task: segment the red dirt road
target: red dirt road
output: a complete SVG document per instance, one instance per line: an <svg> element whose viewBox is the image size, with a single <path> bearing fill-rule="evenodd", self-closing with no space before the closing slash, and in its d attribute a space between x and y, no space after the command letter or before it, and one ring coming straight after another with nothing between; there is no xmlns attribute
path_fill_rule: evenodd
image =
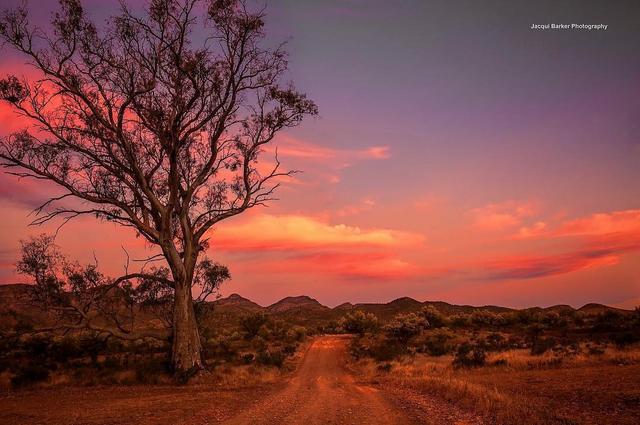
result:
<svg viewBox="0 0 640 425"><path fill-rule="evenodd" d="M260 424L306 425L325 424L406 424L415 423L382 397L378 390L371 387L358 385L350 374L345 370L346 346L348 340L339 336L327 336L315 340L307 352L295 376L284 389L262 400L235 417L222 423L231 425Z"/></svg>

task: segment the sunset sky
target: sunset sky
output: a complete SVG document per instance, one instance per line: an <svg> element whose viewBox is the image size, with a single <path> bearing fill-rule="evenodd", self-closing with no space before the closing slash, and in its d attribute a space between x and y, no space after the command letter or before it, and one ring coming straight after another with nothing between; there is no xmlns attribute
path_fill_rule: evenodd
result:
<svg viewBox="0 0 640 425"><path fill-rule="evenodd" d="M291 81L317 103L321 114L277 138L278 154L286 167L305 171L286 182L279 193L280 201L221 223L211 235L210 256L229 266L233 279L222 288L225 295L236 292L264 305L289 295L309 295L330 306L345 302L385 302L402 296L477 305L525 306L597 302L628 307L640 304L640 3L636 1L546 1L385 1L371 0L325 1L275 0L268 2L268 43L289 40ZM27 281L14 273L20 238L53 230L59 223L42 228L28 227L30 210L45 199L48 189L33 181L20 181L3 174L0 178L0 283ZM65 225L56 241L67 254L82 261L92 261L94 253L102 267L114 276L122 271L125 249L143 257L145 245L128 231L87 218ZM533 23L567 23L608 24L607 31L531 31ZM14 52L3 49L0 73L34 74ZM100 22L115 10L118 1L85 1L88 12ZM4 104L0 108L0 136L24 126ZM32 1L35 21L47 22L56 1ZM273 146L264 158L272 161Z"/></svg>

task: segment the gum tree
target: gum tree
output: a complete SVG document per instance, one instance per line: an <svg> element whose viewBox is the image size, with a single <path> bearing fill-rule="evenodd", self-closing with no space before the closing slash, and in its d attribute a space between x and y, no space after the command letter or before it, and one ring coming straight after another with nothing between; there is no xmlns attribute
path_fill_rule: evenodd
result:
<svg viewBox="0 0 640 425"><path fill-rule="evenodd" d="M288 64L283 46L264 47L264 14L237 0L151 0L140 15L122 3L119 12L100 29L87 17L79 0L60 0L60 10L54 14L48 31L31 24L26 6L4 11L0 19L0 36L6 44L24 55L39 76L30 79L9 75L0 81L0 97L31 122L29 128L4 137L0 143L1 164L13 175L50 181L63 191L37 208L36 224L88 215L129 227L160 251L168 273L134 274L103 283L112 287L141 280L170 288L172 303L172 362L176 373L190 373L203 367L192 293L194 279L204 258L210 229L219 222L274 199L278 178L291 173L280 169L277 156L270 167L258 166L259 155L280 130L299 124L304 117L318 113L315 104L289 84L281 83Z"/></svg>

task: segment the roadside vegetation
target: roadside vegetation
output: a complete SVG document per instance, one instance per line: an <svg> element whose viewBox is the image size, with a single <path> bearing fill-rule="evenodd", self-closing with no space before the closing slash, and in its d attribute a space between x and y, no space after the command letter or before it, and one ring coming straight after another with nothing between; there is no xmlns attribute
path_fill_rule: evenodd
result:
<svg viewBox="0 0 640 425"><path fill-rule="evenodd" d="M165 343L151 339L124 341L89 331L69 332L34 332L32 324L19 318L13 322L6 320L2 322L11 326L0 335L0 389L15 389L64 385L84 386L107 385L172 384L171 366ZM292 359L309 334L306 328L273 318L261 313L245 313L233 324L221 329L204 325L201 330L206 370L196 380L209 380L216 383L224 382L226 387L236 387L274 380L291 369Z"/></svg>
<svg viewBox="0 0 640 425"><path fill-rule="evenodd" d="M340 321L343 331L357 334L350 347L355 374L366 382L426 396L435 396L481 415L489 423L510 424L639 423L640 410L640 308L632 312L605 311L588 313L573 310L547 311L524 310L501 313L480 310L465 314L444 315L430 305L416 312L399 314L384 323L362 312L350 312Z"/></svg>

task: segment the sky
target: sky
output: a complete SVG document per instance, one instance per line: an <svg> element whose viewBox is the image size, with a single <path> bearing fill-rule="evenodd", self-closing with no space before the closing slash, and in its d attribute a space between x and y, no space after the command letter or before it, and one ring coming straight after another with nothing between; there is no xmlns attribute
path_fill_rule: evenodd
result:
<svg viewBox="0 0 640 425"><path fill-rule="evenodd" d="M386 302L401 296L471 305L542 306L596 302L630 308L640 304L640 5L635 1L478 1L274 0L267 3L267 43L286 41L291 60L288 77L319 106L320 115L278 136L275 144L284 166L305 171L284 183L277 202L221 223L211 234L210 257L229 266L233 279L222 287L223 296L236 292L265 306L285 296L308 295L331 307L344 302ZM48 194L46 188L5 175L0 177L0 282L27 281L14 272L20 239L54 229L28 227L30 210ZM123 271L124 249L143 257L146 247L127 231L87 218L65 225L56 241L67 254L84 262L97 258L101 267L114 275ZM607 30L538 31L530 25L549 23L607 24ZM16 53L3 49L0 74L30 72ZM114 11L118 2L88 0L85 7L99 22ZM5 105L0 107L0 136L17 129L19 123ZM46 2L34 12L34 20L47 21L56 2Z"/></svg>

